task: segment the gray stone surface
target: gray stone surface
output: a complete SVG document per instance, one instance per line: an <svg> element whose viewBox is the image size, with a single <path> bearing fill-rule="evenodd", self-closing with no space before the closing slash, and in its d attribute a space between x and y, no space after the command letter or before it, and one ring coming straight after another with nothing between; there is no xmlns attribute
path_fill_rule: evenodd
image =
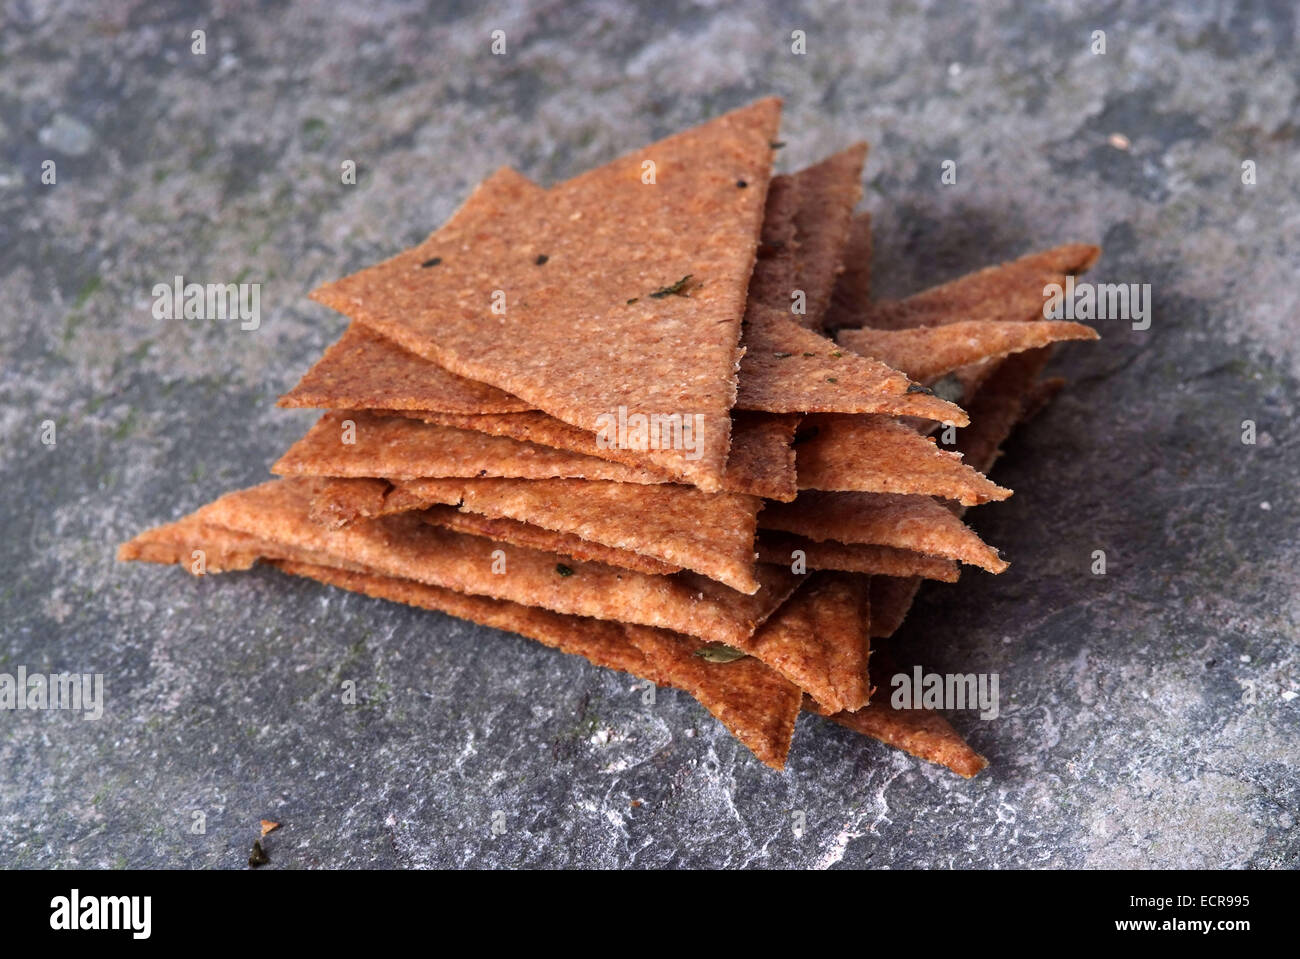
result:
<svg viewBox="0 0 1300 959"><path fill-rule="evenodd" d="M242 867L261 817L286 823L267 843L273 868L353 866L1293 866L1297 864L1300 431L1295 423L1300 225L1295 9L1288 3L1156 5L760 4L565 5L360 3L89 4L10 0L0 13L0 574L0 669L103 672L109 701L98 723L63 713L0 713L0 865ZM546 183L770 91L787 97L783 165L793 169L861 135L872 142L866 203L877 217L879 291L894 295L1060 240L1103 242L1098 281L1150 283L1156 304L1149 332L1107 319L1100 344L1068 346L1054 363L1071 387L1011 444L995 475L1018 495L970 514L974 525L1014 562L1009 573L927 588L895 648L929 668L1000 673L1002 717L953 716L993 766L972 783L805 716L785 775L762 768L690 699L668 691L646 706L635 683L514 637L261 571L195 581L175 569L114 564L120 540L252 481L313 419L272 406L345 322L304 298L311 286L421 239L495 166L507 163ZM153 319L150 289L179 273L195 282L260 282L263 324ZM359 683L360 705L340 704L342 680ZM506 30L507 55L489 55L491 30ZM957 185L938 184L942 160L957 161ZM792 29L807 31L807 55L788 52ZM358 184L340 184L340 163L358 163ZM1256 161L1258 185L1241 184L1241 161ZM1089 53L1092 30L1106 30L1106 55ZM1106 576L1089 572L1094 549L1108 553ZM191 30L206 30L206 55L191 54ZM40 444L45 419L57 422L57 446ZM1258 444L1240 442L1244 419L1258 423ZM57 162L57 183L40 183L44 160Z"/></svg>

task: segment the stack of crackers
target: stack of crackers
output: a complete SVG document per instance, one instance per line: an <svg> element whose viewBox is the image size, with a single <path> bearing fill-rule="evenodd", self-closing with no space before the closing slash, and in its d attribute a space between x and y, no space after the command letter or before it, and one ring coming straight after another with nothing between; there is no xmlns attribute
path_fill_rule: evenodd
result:
<svg viewBox="0 0 1300 959"><path fill-rule="evenodd" d="M781 103L766 99L646 147L547 190L506 168L487 178L444 226L411 250L315 290L312 297L347 316L352 323L280 404L327 412L271 469L280 479L226 495L181 520L143 533L122 547L119 558L181 564L198 574L249 568L257 559L330 585L446 613L507 630L693 696L765 764L784 766L800 711L809 711L970 777L986 764L939 713L893 707L872 689L889 679L870 643L897 631L922 580L956 581L961 563L1000 573L1007 563L961 520L964 508L1011 495L984 475L1013 427L1047 401L1061 383L1040 377L1050 343L1097 336L1085 325L1043 320L1043 287L1089 267L1099 250L1079 244L1048 250L889 303L870 299L871 221L856 213L866 146L860 143L796 174L773 175Z"/></svg>

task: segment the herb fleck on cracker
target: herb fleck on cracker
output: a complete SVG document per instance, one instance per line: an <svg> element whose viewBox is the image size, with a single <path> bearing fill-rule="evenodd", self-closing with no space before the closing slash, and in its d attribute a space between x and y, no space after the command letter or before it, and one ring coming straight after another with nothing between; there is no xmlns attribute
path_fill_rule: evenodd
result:
<svg viewBox="0 0 1300 959"><path fill-rule="evenodd" d="M574 570L570 567L564 564L557 564L556 571L560 576L567 577L574 575Z"/></svg>
<svg viewBox="0 0 1300 959"><path fill-rule="evenodd" d="M695 655L711 663L730 663L747 657L747 654L739 650L721 643L711 643L695 651Z"/></svg>
<svg viewBox="0 0 1300 959"><path fill-rule="evenodd" d="M544 265L548 262L549 258L546 254L539 254L534 262L539 266Z"/></svg>
<svg viewBox="0 0 1300 959"><path fill-rule="evenodd" d="M440 265L442 261L441 257L434 257L425 261L420 264L421 268L428 268Z"/></svg>
<svg viewBox="0 0 1300 959"><path fill-rule="evenodd" d="M673 284L659 289L649 294L650 298L663 298L672 295L678 295L684 296L689 295L683 292L688 282L692 278L692 274L687 274Z"/></svg>

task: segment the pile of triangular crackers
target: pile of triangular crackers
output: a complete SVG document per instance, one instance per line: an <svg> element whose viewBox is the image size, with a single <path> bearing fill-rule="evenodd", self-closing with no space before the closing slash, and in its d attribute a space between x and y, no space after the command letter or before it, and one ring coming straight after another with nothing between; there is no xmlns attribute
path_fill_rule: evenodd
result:
<svg viewBox="0 0 1300 959"><path fill-rule="evenodd" d="M963 508L1011 495L984 476L1014 425L1038 409L1061 384L1039 378L1051 342L1097 336L1088 326L1042 320L1043 287L1089 267L1098 249L1074 244L1034 254L889 303L870 300L870 219L856 213L866 146L860 143L796 174L772 176L781 103L767 98L545 190L507 168L486 179L445 226L413 249L314 291L313 298L345 314L352 323L280 405L325 409L322 419L273 466L275 481L229 494L176 522L148 531L121 547L120 558L181 564L197 574L247 568L258 559L325 583L495 626L692 695L766 764L782 768L802 709L971 776L986 764L937 712L895 709L871 688L889 677L869 654L870 640L896 631L922 579L955 582L961 562L999 573L1007 563L961 520Z"/></svg>

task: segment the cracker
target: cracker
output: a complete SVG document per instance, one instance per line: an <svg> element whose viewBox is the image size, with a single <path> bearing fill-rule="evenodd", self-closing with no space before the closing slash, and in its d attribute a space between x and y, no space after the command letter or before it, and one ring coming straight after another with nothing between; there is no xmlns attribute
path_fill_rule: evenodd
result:
<svg viewBox="0 0 1300 959"><path fill-rule="evenodd" d="M769 530L761 533L756 545L759 562L792 565L795 551L801 551L807 570L834 570L884 576L915 576L947 582L956 582L959 577L959 568L955 561L895 547L841 543L832 541L818 542L792 534Z"/></svg>
<svg viewBox="0 0 1300 959"><path fill-rule="evenodd" d="M966 779L973 777L988 765L988 761L970 747L944 716L935 711L920 709L894 709L883 693L877 700L856 712L839 712L829 717L832 721L924 760L944 766Z"/></svg>
<svg viewBox="0 0 1300 959"><path fill-rule="evenodd" d="M781 770L790 746L801 695L798 689L755 659L719 668L704 664L692 655L700 641L672 633L561 614L496 599L469 595L368 572L348 572L325 566L279 561L275 564L286 572L375 597L448 613L480 624L520 634L566 653L581 656L595 665L611 668L663 685L679 688L693 696L764 763Z"/></svg>
<svg viewBox="0 0 1300 959"><path fill-rule="evenodd" d="M851 491L937 495L971 505L1010 497L1011 491L1002 488L962 461L960 453L941 450L933 440L887 417L869 414L861 415L824 414L806 417L797 440L795 459L800 490Z"/></svg>
<svg viewBox="0 0 1300 959"><path fill-rule="evenodd" d="M709 494L692 487L674 484L654 486L577 480L423 479L400 482L397 487L413 501L428 497L428 503L458 503L463 511L530 524L622 551L629 551L696 572L747 594L759 589L754 560L755 519L762 502L755 497L724 493Z"/></svg>
<svg viewBox="0 0 1300 959"><path fill-rule="evenodd" d="M737 401L738 407L779 413L802 412L882 413L919 416L963 425L968 421L964 412L955 405L918 389L908 377L879 361L861 356L819 333L803 328L790 315L753 303L746 315L745 334L746 352L741 362L740 386Z"/></svg>
<svg viewBox="0 0 1300 959"><path fill-rule="evenodd" d="M801 182L799 174L782 174L771 177L756 260L747 291L749 300L776 306L789 302L790 291L798 286L797 235L796 219L801 201L800 190Z"/></svg>
<svg viewBox="0 0 1300 959"><path fill-rule="evenodd" d="M852 211L861 196L861 174L868 146L860 142L794 174L774 176L768 198L759 257L749 287L750 300L784 312L790 310L792 291L802 290L805 296L805 312L796 316L799 324L813 328L820 327L836 277L842 268L844 248L849 234Z"/></svg>
<svg viewBox="0 0 1300 959"><path fill-rule="evenodd" d="M1026 402L1030 399L1036 379L1049 358L1049 349L1041 348L1014 355L1003 361L977 394L972 404L972 410L976 418L971 426L958 434L957 447L966 459L986 470L992 467L1001 447L1025 413Z"/></svg>
<svg viewBox="0 0 1300 959"><path fill-rule="evenodd" d="M784 568L760 565L757 576L763 585L754 595L743 594L697 575L651 576L594 562L558 563L556 555L445 530L423 522L416 514L405 514L351 524L339 530L327 530L310 520L310 501L315 485L314 480L279 480L228 494L194 513L199 523L255 536L269 558L350 564L386 575L572 614L660 627L734 645L746 640L797 586L797 578ZM159 531L147 531L136 539L146 544L159 538Z"/></svg>
<svg viewBox="0 0 1300 959"><path fill-rule="evenodd" d="M427 507L435 500L428 496L418 496L382 478L321 478L311 499L311 519L317 524L334 530L357 520L397 514ZM458 500L451 498L443 501L454 505Z"/></svg>
<svg viewBox="0 0 1300 959"><path fill-rule="evenodd" d="M811 329L820 326L842 263L854 205L860 196L860 178L867 145L860 143L794 175L774 177L763 227L763 241L751 280L743 336L746 352L741 361L737 407L772 412L875 412L922 416L965 423L963 411L939 398L912 390L909 379L882 363L857 356ZM805 314L791 313L795 291L804 293Z"/></svg>
<svg viewBox="0 0 1300 959"><path fill-rule="evenodd" d="M515 520L493 518L475 513L463 512L453 506L439 505L424 509L420 515L424 521L459 532L562 555L576 560L597 562L654 575L667 575L678 572L682 568L669 565L631 551L616 549L590 542L572 534L558 532Z"/></svg>
<svg viewBox="0 0 1300 959"><path fill-rule="evenodd" d="M725 663L709 662L697 654L702 647L699 642L660 629L626 626L627 640L639 649L666 684L685 689L693 695L764 763L776 769L782 769L791 743L802 698L799 688L757 658L749 657Z"/></svg>
<svg viewBox="0 0 1300 959"><path fill-rule="evenodd" d="M872 258L873 254L872 220L869 212L864 211L855 214L851 220L850 229L844 252L844 267L834 286L831 303L824 321L827 327L841 326L840 318L847 315L854 319L850 325L860 325L858 315L871 301Z"/></svg>
<svg viewBox="0 0 1300 959"><path fill-rule="evenodd" d="M953 513L931 497L925 496L858 492L834 493L809 491L801 493L794 503L767 505L757 518L760 528L796 534L818 542L858 543L907 549L975 565L995 573L1001 573L1008 565Z"/></svg>
<svg viewBox="0 0 1300 959"><path fill-rule="evenodd" d="M797 494L796 456L793 446L794 435L800 420L799 416L751 412L736 410L733 414L733 440L723 487L730 492L748 494L779 501L792 501Z"/></svg>
<svg viewBox="0 0 1300 959"><path fill-rule="evenodd" d="M556 448L488 435L480 432L433 425L404 417L385 417L369 411L329 411L271 467L274 474L289 476L382 477L390 480L435 477L501 476L528 479L564 477L646 484L663 482L662 477L633 467ZM351 431L345 431L349 421L355 425Z"/></svg>
<svg viewBox="0 0 1300 959"><path fill-rule="evenodd" d="M261 557L259 541L254 537L206 525L191 515L180 520L151 529L120 545L115 556L119 562L135 561L180 565L196 576L249 569ZM217 544L215 549L204 549L202 545L211 542Z"/></svg>
<svg viewBox="0 0 1300 959"><path fill-rule="evenodd" d="M788 501L796 496L795 459L791 444L798 421L797 416L754 413L736 410L732 415L732 445L723 482L725 491ZM635 451L599 446L595 435L571 426L543 413L524 413L471 416L430 413L410 414L427 422L475 431L574 452L632 466L641 458ZM672 478L655 470L644 470L646 476L669 482Z"/></svg>
<svg viewBox="0 0 1300 959"><path fill-rule="evenodd" d="M430 410L452 413L507 413L530 409L529 404L494 387L458 376L405 350L359 323L352 323L292 390L280 398L277 405L288 408Z"/></svg>
<svg viewBox="0 0 1300 959"><path fill-rule="evenodd" d="M414 409L461 413L511 412L531 408L526 402L486 384L458 376L407 351L359 323L352 323L291 391L280 398L279 406L333 409ZM447 226L472 227L491 215L497 206L534 198L545 191L511 168L502 167L482 182L449 220Z"/></svg>
<svg viewBox="0 0 1300 959"><path fill-rule="evenodd" d="M860 306L856 316L837 315L834 319L838 325L900 329L974 319L1003 320L1023 320L1042 317L1045 300L1043 290L1047 284L1063 282L1064 276L1081 274L1093 265L1100 253L1099 247L1083 244L1069 244L1026 255L1016 260L990 267L922 291L899 301L876 301Z"/></svg>
<svg viewBox="0 0 1300 959"><path fill-rule="evenodd" d="M968 365L1065 340L1096 340L1099 336L1093 328L1079 323L1040 320L1028 322L1004 321L960 321L943 325L904 330L878 330L866 328L840 331L836 340L855 352L877 359L923 383L929 383L948 373Z"/></svg>
<svg viewBox="0 0 1300 959"><path fill-rule="evenodd" d="M683 448L646 449L645 460L709 491L720 490L730 439L730 409L735 400L737 346L761 226L780 107L778 99L766 99L637 151L555 187L530 201L497 205L471 228L452 223L412 250L313 292L314 297L456 374L493 385L566 422L594 433L615 413L699 416L698 460ZM642 183L644 160L655 163L655 183Z"/></svg>
<svg viewBox="0 0 1300 959"><path fill-rule="evenodd" d="M980 390L971 406L973 425L959 434L958 446L968 461L987 471L996 459L1001 445L1024 415L1026 405L1034 396L1036 378L1047 361L1048 347L1013 355L999 363L997 371ZM918 577L877 576L872 578L871 593L873 608L872 637L889 637L900 627L911 607L921 583ZM953 515L960 516L965 511L957 504L950 504Z"/></svg>
<svg viewBox="0 0 1300 959"><path fill-rule="evenodd" d="M919 577L872 576L870 588L870 599L873 610L871 629L871 638L886 638L892 636L901 626L915 599L922 581Z"/></svg>
<svg viewBox="0 0 1300 959"><path fill-rule="evenodd" d="M857 143L801 172L802 190L796 220L799 261L799 287L807 293L808 309L804 320L809 326L820 327L830 303L835 282L842 270L855 207L861 198L861 177L867 153L867 143Z"/></svg>
<svg viewBox="0 0 1300 959"><path fill-rule="evenodd" d="M860 709L867 704L871 692L867 666L869 653L868 626L870 617L867 590L867 578L845 573L820 573L812 577L740 648L764 662L833 711Z"/></svg>

